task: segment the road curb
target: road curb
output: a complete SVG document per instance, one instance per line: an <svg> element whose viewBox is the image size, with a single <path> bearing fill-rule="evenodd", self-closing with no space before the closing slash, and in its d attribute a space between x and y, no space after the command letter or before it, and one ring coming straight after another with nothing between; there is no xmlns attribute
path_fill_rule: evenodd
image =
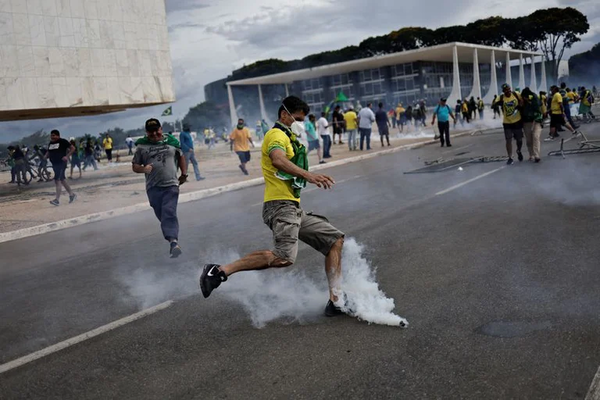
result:
<svg viewBox="0 0 600 400"><path fill-rule="evenodd" d="M60 230L66 229L86 224L152 209L148 203L146 202L120 208L81 216L73 218L8 232L0 233L0 243L3 243ZM260 185L265 182L263 178L256 178L249 180L230 184L213 188L182 194L179 197L180 204L207 198L220 194ZM357 162L400 151L418 148L431 144L439 143L438 139L423 142L410 144L384 150L374 152L314 166L309 169L312 171L316 171ZM457 137L470 135L473 131L466 131L452 136Z"/></svg>

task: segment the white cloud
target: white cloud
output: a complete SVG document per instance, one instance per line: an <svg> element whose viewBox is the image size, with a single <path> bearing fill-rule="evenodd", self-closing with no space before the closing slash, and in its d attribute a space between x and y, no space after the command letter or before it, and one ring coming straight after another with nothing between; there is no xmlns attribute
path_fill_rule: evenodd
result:
<svg viewBox="0 0 600 400"><path fill-rule="evenodd" d="M453 1L433 0L406 1L386 0L371 3L363 0L347 0L343 2L331 0L177 0L166 0L174 71L175 90L178 100L173 106L174 115L181 118L190 107L204 100L203 85L228 75L236 68L266 58L297 59L316 52L338 49L348 45L355 45L367 37L385 34L406 26L423 26L433 28L465 23L495 15L510 17L526 15L539 8L573 6L589 16L591 30L567 55L587 50L600 40L600 3L596 0L457 0ZM49 129L57 127L70 136L120 126L126 129L141 126L146 118L160 114L166 106L158 106L103 116L54 120L0 123L0 143L10 136L29 134L39 128Z"/></svg>

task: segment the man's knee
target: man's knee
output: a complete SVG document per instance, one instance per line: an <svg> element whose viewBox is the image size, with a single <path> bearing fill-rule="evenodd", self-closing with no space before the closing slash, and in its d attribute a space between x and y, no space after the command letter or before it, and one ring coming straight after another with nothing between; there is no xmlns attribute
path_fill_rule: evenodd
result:
<svg viewBox="0 0 600 400"><path fill-rule="evenodd" d="M263 255L269 259L268 263L269 267L280 268L288 267L294 264L296 256L291 254L284 254L278 255L271 251L265 250Z"/></svg>
<svg viewBox="0 0 600 400"><path fill-rule="evenodd" d="M333 251L341 251L343 247L344 243L344 238L343 236L338 239L334 243L331 248L330 252Z"/></svg>

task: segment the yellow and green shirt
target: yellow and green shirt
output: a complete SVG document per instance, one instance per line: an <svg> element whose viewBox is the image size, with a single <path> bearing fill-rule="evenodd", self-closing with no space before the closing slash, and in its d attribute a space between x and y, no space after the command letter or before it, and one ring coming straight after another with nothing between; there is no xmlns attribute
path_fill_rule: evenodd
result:
<svg viewBox="0 0 600 400"><path fill-rule="evenodd" d="M301 200L294 196L294 192L291 185L291 181L285 181L276 177L277 168L273 166L272 161L269 155L273 150L278 149L282 150L286 153L286 157L291 160L294 156L294 150L290 138L281 129L273 128L265 134L262 146L261 159L261 165L263 174L265 181L265 187L264 202L279 200L288 200L298 202Z"/></svg>
<svg viewBox="0 0 600 400"><path fill-rule="evenodd" d="M512 92L509 96L503 95L498 97L497 102L502 99L503 104L502 104L504 116L503 121L504 124L514 124L520 122L522 118L521 114L519 110L519 104L520 98Z"/></svg>

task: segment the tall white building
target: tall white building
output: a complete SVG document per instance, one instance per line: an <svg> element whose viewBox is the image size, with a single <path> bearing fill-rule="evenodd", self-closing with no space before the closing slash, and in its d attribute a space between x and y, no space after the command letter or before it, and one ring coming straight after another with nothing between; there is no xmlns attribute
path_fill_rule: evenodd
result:
<svg viewBox="0 0 600 400"><path fill-rule="evenodd" d="M164 0L0 0L0 120L12 120L99 114L175 101L165 6Z"/></svg>

